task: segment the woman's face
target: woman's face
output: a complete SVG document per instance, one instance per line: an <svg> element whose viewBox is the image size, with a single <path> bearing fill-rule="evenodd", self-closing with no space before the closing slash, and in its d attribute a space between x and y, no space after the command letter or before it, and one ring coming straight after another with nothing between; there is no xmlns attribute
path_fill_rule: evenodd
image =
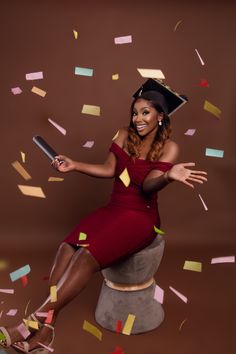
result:
<svg viewBox="0 0 236 354"><path fill-rule="evenodd" d="M132 114L132 120L135 128L139 135L143 137L151 133L154 137L158 129L158 122L162 120L163 118L163 114L158 112L157 111L151 104L150 102L144 99L139 99L135 102Z"/></svg>

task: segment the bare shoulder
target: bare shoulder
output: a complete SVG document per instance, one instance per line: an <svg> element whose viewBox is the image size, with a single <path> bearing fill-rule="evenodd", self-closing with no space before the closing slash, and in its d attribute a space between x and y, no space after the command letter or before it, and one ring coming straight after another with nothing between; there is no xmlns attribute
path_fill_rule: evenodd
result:
<svg viewBox="0 0 236 354"><path fill-rule="evenodd" d="M163 161L168 162L175 163L178 158L179 154L179 147L177 143L170 139L168 139L165 143L162 149L159 161Z"/></svg>
<svg viewBox="0 0 236 354"><path fill-rule="evenodd" d="M128 137L128 127L124 127L120 128L118 132L118 136L114 139L114 142L122 148L123 148Z"/></svg>

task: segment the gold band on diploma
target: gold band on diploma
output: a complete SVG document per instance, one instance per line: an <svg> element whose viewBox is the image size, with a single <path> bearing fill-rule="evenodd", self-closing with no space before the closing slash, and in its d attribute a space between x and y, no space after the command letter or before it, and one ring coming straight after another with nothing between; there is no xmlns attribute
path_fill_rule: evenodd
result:
<svg viewBox="0 0 236 354"><path fill-rule="evenodd" d="M152 285L154 282L155 281L153 277L152 278L145 282L140 284L135 285L133 284L130 285L128 284L115 283L105 278L106 279L104 279L107 286L112 289L122 291L136 291L145 289Z"/></svg>

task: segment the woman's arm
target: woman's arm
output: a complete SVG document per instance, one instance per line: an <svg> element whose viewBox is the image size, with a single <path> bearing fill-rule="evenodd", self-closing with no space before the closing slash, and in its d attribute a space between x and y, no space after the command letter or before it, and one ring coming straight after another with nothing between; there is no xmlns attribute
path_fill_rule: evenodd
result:
<svg viewBox="0 0 236 354"><path fill-rule="evenodd" d="M116 164L116 159L115 155L110 151L107 158L103 164L92 164L76 161L73 160L63 155L58 155L54 161L52 162L52 166L60 172L64 172L75 171L91 176L102 178L110 178L114 177ZM121 146L122 146L124 140L126 135L125 127L119 130L118 137L113 141L116 143Z"/></svg>
<svg viewBox="0 0 236 354"><path fill-rule="evenodd" d="M155 191L159 191L165 187L170 183L174 181L178 181L183 183L193 188L195 187L189 181L197 182L199 183L203 183L203 181L207 181L207 178L201 175L207 175L206 171L191 170L185 167L191 166L195 166L195 163L191 162L187 163L182 163L176 164L168 171L164 172L157 170L152 170L145 179L143 183L143 191L146 193L151 193ZM170 141L165 145L163 153L159 161L168 162L174 164L178 158L179 152L179 147L174 141Z"/></svg>

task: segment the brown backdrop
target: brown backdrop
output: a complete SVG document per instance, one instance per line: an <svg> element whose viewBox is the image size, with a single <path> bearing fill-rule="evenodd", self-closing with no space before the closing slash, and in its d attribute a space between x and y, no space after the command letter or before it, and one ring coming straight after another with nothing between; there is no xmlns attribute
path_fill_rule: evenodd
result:
<svg viewBox="0 0 236 354"><path fill-rule="evenodd" d="M197 167L208 172L208 183L192 189L177 183L171 185L159 194L162 229L166 231L166 253L158 275L159 283L166 291L166 320L161 328L149 334L127 338L107 333L102 343L98 343L80 329L85 316L93 318L93 313L101 282L100 274L96 276L77 302L84 310L78 310L77 326L73 326L72 314L65 310L64 319L70 321L71 330L65 335L68 326L58 326L58 331L64 334L65 341L56 340L56 353L73 353L81 352L74 346L73 337L78 331L85 349L80 353L106 353L113 351L118 341L126 353L134 353L133 347L138 345L137 353L198 353L222 353L231 348L233 336L231 324L233 320L235 288L232 281L235 276L235 265L220 265L213 268L210 264L211 257L235 255L235 212L234 203L235 149L234 136L235 122L233 114L235 107L235 15L236 5L231 1L113 1L42 1L38 2L13 0L1 2L0 26L1 64L0 68L1 132L1 258L7 260L9 265L0 275L6 287L11 287L8 272L30 262L32 269L30 283L24 290L18 283L18 293L13 301L5 296L5 310L14 304L23 311L22 301L32 298L37 302L41 295L42 277L47 273L57 246L65 236L83 216L106 203L112 188L112 180L97 179L74 173L62 175L52 170L49 161L32 142L32 137L37 134L42 136L59 152L78 160L100 164L106 157L112 138L120 127L128 124L131 96L144 80L137 72L137 68L154 68L162 70L169 85L189 97L189 103L172 117L173 138L181 147L180 162L195 161ZM17 188L18 183L42 187L46 195L46 199L26 197ZM32 180L27 182L12 168L11 163L16 160L21 162L20 151L26 152L26 162L24 166L32 176ZM182 270L184 259L203 261L203 273L197 274ZM190 304L184 305L168 291L169 284L178 288L191 299ZM205 99L222 109L220 120L202 109ZM101 107L101 117L81 114L83 104L97 105ZM74 72L75 66L94 68L94 77L75 76ZM205 157L205 147L224 150L224 158ZM25 73L44 71L44 80L25 81ZM132 35L133 44L114 45L114 37ZM47 121L49 117L68 130L64 137ZM48 91L44 99L30 91L34 85ZM47 182L49 176L65 177L63 182ZM23 90L22 94L14 96L10 90L18 85ZM188 128L197 128L193 137L183 135ZM82 146L88 140L96 141L92 149L87 149ZM201 79L208 79L209 87L205 88L197 86ZM197 193L202 196L209 209L205 212ZM178 330L179 325L186 316L188 321L182 331ZM201 65L194 48L198 51L206 64ZM111 75L119 72L120 79L112 82ZM78 30L78 39L74 40L73 29ZM174 32L175 24L182 21ZM2 321L10 321L7 315ZM39 285L36 292L35 284Z"/></svg>

